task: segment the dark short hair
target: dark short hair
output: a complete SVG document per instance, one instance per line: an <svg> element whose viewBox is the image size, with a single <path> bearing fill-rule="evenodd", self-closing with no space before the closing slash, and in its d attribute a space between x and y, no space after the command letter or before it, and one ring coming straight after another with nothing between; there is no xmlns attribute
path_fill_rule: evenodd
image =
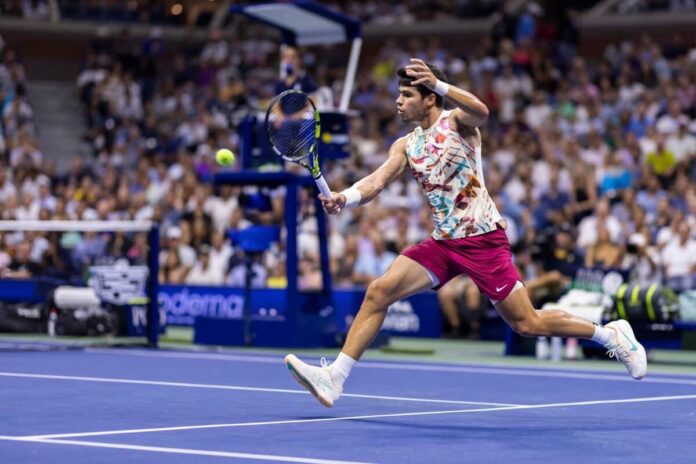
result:
<svg viewBox="0 0 696 464"><path fill-rule="evenodd" d="M443 107L444 103L444 98L422 84L415 86L415 87L421 95L424 98L431 94L436 95L436 106ZM412 82L416 79L406 73L406 67L401 67L397 72L399 79L399 86L403 86L412 87ZM449 82L444 72L434 65L429 63L425 63L433 73L437 79L444 82Z"/></svg>

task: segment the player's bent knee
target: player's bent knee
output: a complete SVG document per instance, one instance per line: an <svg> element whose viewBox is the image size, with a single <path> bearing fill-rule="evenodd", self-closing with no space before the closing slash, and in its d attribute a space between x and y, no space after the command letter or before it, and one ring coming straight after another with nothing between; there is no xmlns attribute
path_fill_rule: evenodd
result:
<svg viewBox="0 0 696 464"><path fill-rule="evenodd" d="M391 299L392 287L382 278L378 278L369 284L366 293L365 300L371 304L375 309L384 310L392 303Z"/></svg>

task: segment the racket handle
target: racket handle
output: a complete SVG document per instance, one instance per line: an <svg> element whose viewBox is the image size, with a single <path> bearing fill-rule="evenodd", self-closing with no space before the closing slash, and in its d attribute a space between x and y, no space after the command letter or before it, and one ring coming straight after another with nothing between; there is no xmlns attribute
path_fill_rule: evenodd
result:
<svg viewBox="0 0 696 464"><path fill-rule="evenodd" d="M328 185L324 179L321 173L320 173L318 177L315 177L315 181L320 192L327 198L331 196L331 191Z"/></svg>

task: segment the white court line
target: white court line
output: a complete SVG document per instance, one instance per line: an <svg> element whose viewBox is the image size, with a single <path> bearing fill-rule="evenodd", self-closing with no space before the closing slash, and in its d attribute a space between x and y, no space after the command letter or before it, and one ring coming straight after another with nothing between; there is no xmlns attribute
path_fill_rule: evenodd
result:
<svg viewBox="0 0 696 464"><path fill-rule="evenodd" d="M314 423L383 418L427 416L454 414L463 414L481 412L556 408L614 404L683 400L696 399L696 395L685 395L654 397L633 398L609 400L599 400L576 402L554 403L535 405L524 405L503 407L416 412L353 416L291 420L256 422L196 425L186 426L117 430L58 434L24 436L15 438L29 440L84 437L110 435L192 430L223 428L232 428L258 426Z"/></svg>
<svg viewBox="0 0 696 464"><path fill-rule="evenodd" d="M239 391L264 392L290 394L298 394L307 395L306 390L298 390L256 387L248 387L212 384L203 384L176 382L113 378L75 376L6 372L0 372L0 377L31 378L54 380L80 381L89 382L146 385L173 387L228 390ZM518 404L452 400L429 399L423 398L401 397L358 394L343 394L342 397L350 397L366 399L373 399L393 401L414 402L449 404L463 404L493 406L518 406Z"/></svg>
<svg viewBox="0 0 696 464"><path fill-rule="evenodd" d="M419 371L428 372L473 373L481 374L523 376L588 380L601 380L627 382L636 382L627 374L610 374L587 372L575 372L552 370L557 368L510 368L485 366L479 367L456 365L436 365L374 361L362 361L355 366L359 368ZM279 364L283 362L281 358L262 356L209 353L159 352L135 351L111 349L89 349L84 351L94 354L110 354L143 357L214 360L238 362ZM639 382L644 383L651 383L696 386L696 378L662 377L647 376ZM695 377L688 374L683 374L688 377Z"/></svg>
<svg viewBox="0 0 696 464"><path fill-rule="evenodd" d="M159 447L97 442L87 442L68 440L22 439L0 436L0 440L15 441L20 441L33 443L56 444L90 447L120 449L163 453L204 456L236 458L254 460L287 462L311 464L369 464L364 462L308 458L288 456L215 451L181 448Z"/></svg>

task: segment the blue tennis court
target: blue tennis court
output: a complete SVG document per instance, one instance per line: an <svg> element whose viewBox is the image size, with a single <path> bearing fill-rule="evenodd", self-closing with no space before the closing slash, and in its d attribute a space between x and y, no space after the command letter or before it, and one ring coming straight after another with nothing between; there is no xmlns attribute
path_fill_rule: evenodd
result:
<svg viewBox="0 0 696 464"><path fill-rule="evenodd" d="M508 460L519 462L688 462L696 451L692 436L696 426L696 376L655 374L637 383L622 372L383 361L362 361L354 371L345 394L333 409L326 409L291 379L279 355L261 355L242 352L212 352L85 349L59 352L5 352L0 359L0 455L6 463L62 462L67 463L160 463L257 462L342 463L500 462Z"/></svg>

